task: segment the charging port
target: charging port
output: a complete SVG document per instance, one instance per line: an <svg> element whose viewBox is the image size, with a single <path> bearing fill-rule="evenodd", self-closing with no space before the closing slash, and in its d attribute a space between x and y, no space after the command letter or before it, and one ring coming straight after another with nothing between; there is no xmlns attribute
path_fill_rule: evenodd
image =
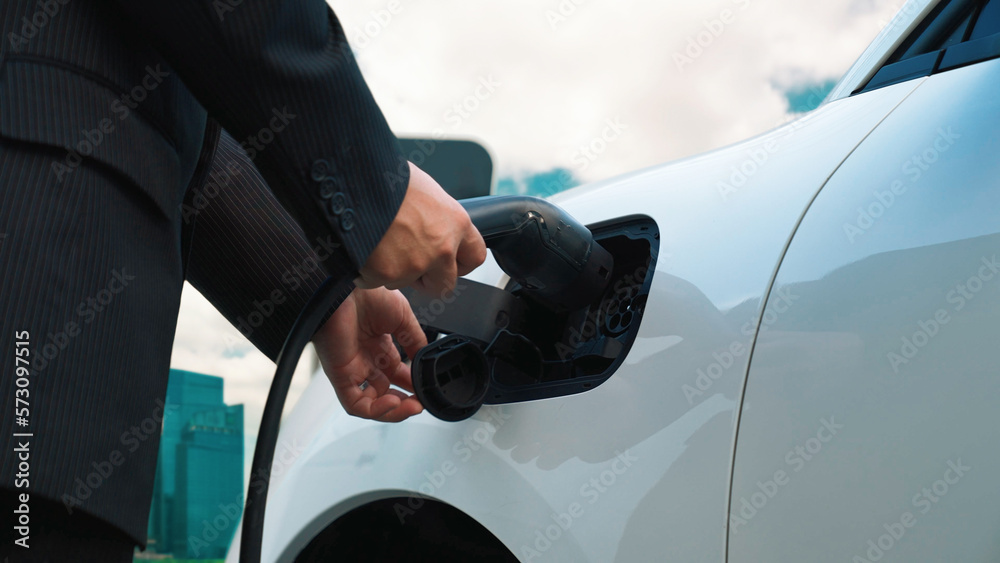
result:
<svg viewBox="0 0 1000 563"><path fill-rule="evenodd" d="M507 372L502 375L494 372L487 402L493 404L532 400L581 392L594 388L610 377L625 358L637 334L650 288L659 246L659 233L654 221L646 217L631 217L589 226L595 240L614 257L614 264L609 283L603 294L584 307L557 314L512 282L506 289L526 304L523 318L519 319L520 335L534 346L542 360L539 376L516 379ZM519 354L522 372L533 370L534 354Z"/></svg>
<svg viewBox="0 0 1000 563"><path fill-rule="evenodd" d="M421 324L430 336L445 335L421 350L413 360L412 372L415 392L427 409L437 417L452 421L469 417L484 403L494 404L525 401L584 392L605 382L622 363L637 335L652 282L660 235L652 218L635 216L588 226L600 250L614 259L606 261L611 270L596 268L592 274L608 281L586 304L568 307L566 298L553 303L547 294L512 281L503 289L466 280L461 282L465 288L448 307L440 307L431 314L424 314L434 304L413 291L407 294Z"/></svg>

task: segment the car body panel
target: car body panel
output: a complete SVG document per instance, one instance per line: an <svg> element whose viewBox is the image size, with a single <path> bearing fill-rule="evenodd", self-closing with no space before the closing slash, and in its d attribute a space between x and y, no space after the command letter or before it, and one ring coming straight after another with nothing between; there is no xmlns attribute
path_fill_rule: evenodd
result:
<svg viewBox="0 0 1000 563"><path fill-rule="evenodd" d="M348 510L375 498L424 494L455 506L489 529L523 561L646 561L652 552L665 561L724 561L730 476L736 420L753 334L776 268L791 235L815 194L859 143L921 83L917 80L877 90L857 99L834 101L793 123L731 147L560 194L555 200L585 225L631 215L647 215L658 223L661 243L649 299L637 339L623 365L609 380L589 392L534 402L484 407L471 420L445 424L425 413L402 424L387 425L351 418L340 409L325 378L317 378L282 428L268 505L263 561L291 560L312 536ZM496 283L496 270L487 268L472 277ZM238 539L228 558L236 561ZM295 451L281 461L283 449Z"/></svg>
<svg viewBox="0 0 1000 563"><path fill-rule="evenodd" d="M865 140L828 182L804 218L781 265L772 293L793 294L795 304L759 334L748 378L735 459L729 561L1000 561L1000 480L999 430L992 424L1000 390L1000 358L995 351L1000 335L1000 217L1000 97L1000 59L931 76Z"/></svg>

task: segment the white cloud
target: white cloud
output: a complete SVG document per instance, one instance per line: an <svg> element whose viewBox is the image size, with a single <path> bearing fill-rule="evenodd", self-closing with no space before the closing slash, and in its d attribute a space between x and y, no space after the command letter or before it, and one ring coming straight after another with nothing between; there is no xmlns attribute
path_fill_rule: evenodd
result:
<svg viewBox="0 0 1000 563"><path fill-rule="evenodd" d="M458 0L334 0L330 2L355 44L361 66L392 127L402 134L426 134L438 128L451 135L482 139L493 151L499 171L544 170L557 165L573 169L585 180L594 180L708 150L769 129L784 117L788 105L779 89L803 81L836 78L850 66L892 12L893 0L846 0L831 2L800 2L793 0L711 0L707 1L599 0L510 0L503 2L462 2ZM584 171L570 160L575 150L599 135L606 119L619 117L630 130ZM493 76L502 86L456 129L444 115L454 103L473 93L480 77ZM691 39L697 45L699 33L705 46L694 60L679 70L673 54L683 54ZM569 14L553 28L548 19L560 12ZM722 23L723 10L729 10L726 23ZM400 7L390 15L390 3Z"/></svg>

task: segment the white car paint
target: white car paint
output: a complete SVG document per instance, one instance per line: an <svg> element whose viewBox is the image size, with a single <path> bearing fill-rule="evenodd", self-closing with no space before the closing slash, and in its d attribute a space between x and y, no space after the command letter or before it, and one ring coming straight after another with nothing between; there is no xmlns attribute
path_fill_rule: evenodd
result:
<svg viewBox="0 0 1000 563"><path fill-rule="evenodd" d="M1000 357L995 353L1000 334L1000 158L999 59L931 76L839 167L806 215L782 263L772 294L783 290L797 295L796 305L759 336L749 375L740 427L733 488L734 518L751 517L731 526L729 561L997 561L1000 557L1000 496L998 432L993 415L1000 395ZM839 427L797 451L824 426L823 418ZM782 487L768 485L777 470L789 474ZM763 488L775 494L750 498Z"/></svg>
<svg viewBox="0 0 1000 563"><path fill-rule="evenodd" d="M661 244L649 300L636 343L623 365L608 381L586 393L527 403L484 407L472 420L447 424L424 414L402 424L385 425L349 417L341 410L326 379L318 376L282 428L268 505L263 561L290 561L318 531L355 507L379 498L424 495L453 505L486 527L523 561L850 561L899 520L921 488L956 475L950 463L973 464L944 500L953 507L921 514L889 551L895 560L995 560L998 552L995 473L1000 461L986 417L998 389L996 361L978 351L996 340L996 317L979 312L980 304L997 309L996 289L984 289L966 312L952 311L953 322L896 373L886 354L947 303L948 288L994 249L998 138L986 124L997 123L995 85L1000 83L1000 62L984 63L850 97L935 2L909 1L819 109L794 122L734 146L559 194L552 199L585 224L635 214L650 215L660 227ZM849 239L843 227L901 174L900 163L937 143L952 164L927 168L878 220ZM821 445L808 462L788 461L787 451ZM749 518L739 521L742 502L768 498ZM964 264L970 269L950 277L937 264ZM498 282L495 267L472 275L480 281ZM906 286L915 274L929 276L923 285ZM778 469L788 476L769 494ZM238 559L238 535L227 560ZM948 127L960 128L962 137L947 136Z"/></svg>

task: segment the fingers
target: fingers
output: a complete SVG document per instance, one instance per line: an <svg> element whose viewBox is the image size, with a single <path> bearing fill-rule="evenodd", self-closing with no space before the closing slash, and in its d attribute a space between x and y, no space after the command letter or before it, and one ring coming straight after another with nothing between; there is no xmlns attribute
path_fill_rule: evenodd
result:
<svg viewBox="0 0 1000 563"><path fill-rule="evenodd" d="M392 387L394 385L412 392L413 388L408 365L402 363L400 353L393 341L394 336L408 354L415 355L426 343L426 338L408 302L400 292L383 289L366 290L356 289L323 326L313 340L323 368L345 410L353 416L389 422L399 422L424 410L418 399Z"/></svg>
<svg viewBox="0 0 1000 563"><path fill-rule="evenodd" d="M410 357L426 344L426 338L414 313L404 295L400 291L375 290L362 292L359 300L362 304L361 327L372 345L372 355L379 370L390 373L399 361L399 354L392 342L393 336ZM385 360L391 360L391 364Z"/></svg>
<svg viewBox="0 0 1000 563"><path fill-rule="evenodd" d="M485 260L486 248L482 237L472 224L468 214L436 181L411 163L411 173L407 191L392 222L360 270L360 279L355 283L358 287L368 289L383 286L392 289L413 286L432 293L452 289L458 276L468 274Z"/></svg>
<svg viewBox="0 0 1000 563"><path fill-rule="evenodd" d="M396 290L411 286L415 287L419 282L421 276L421 272L414 270L414 272L408 275L400 277L394 280L384 283L384 285L387 289Z"/></svg>
<svg viewBox="0 0 1000 563"><path fill-rule="evenodd" d="M371 396L370 393L374 393L371 387L360 392L363 394L356 401L345 406L345 410L353 416L367 419L378 420L387 416L395 409L401 405L402 399L394 393L388 393L376 396Z"/></svg>
<svg viewBox="0 0 1000 563"><path fill-rule="evenodd" d="M388 423L400 422L423 411L423 407L416 397L411 396L394 389L390 389L389 394L399 399L399 403L395 407L375 419L384 422L390 422Z"/></svg>
<svg viewBox="0 0 1000 563"><path fill-rule="evenodd" d="M385 422L400 422L423 411L423 407L417 398L395 389L390 388L385 393L375 397L367 395L360 397L350 408L346 408L347 412L353 416ZM366 393L373 388L369 387L361 393Z"/></svg>
<svg viewBox="0 0 1000 563"><path fill-rule="evenodd" d="M413 285L419 278L423 272L416 269L410 269L401 274L390 276L380 274L378 270L365 266L359 272L359 276L355 281L356 286L363 289L375 289L383 286L390 290L399 289Z"/></svg>
<svg viewBox="0 0 1000 563"><path fill-rule="evenodd" d="M369 385L364 389L353 383L348 386L336 388L337 394L347 413L353 416L385 422L400 422L423 411L423 407L416 398L401 391L390 387L388 378L383 374L378 373L368 378Z"/></svg>
<svg viewBox="0 0 1000 563"><path fill-rule="evenodd" d="M409 358L414 358L419 350L428 344L425 334L404 296L400 292L395 292L395 296L401 317L400 321L392 333L396 340L403 348ZM396 367L402 365L398 360L391 373L395 373ZM407 367L407 382L409 379L409 373ZM393 384L400 384L393 380ZM387 375L391 372L384 371ZM396 357L399 357L397 352Z"/></svg>
<svg viewBox="0 0 1000 563"><path fill-rule="evenodd" d="M359 275L353 282L356 287L362 289L374 289L380 287L384 284L384 280L381 281L377 279L373 275L369 273L367 277L363 274Z"/></svg>
<svg viewBox="0 0 1000 563"><path fill-rule="evenodd" d="M437 267L430 270L412 284L415 289L429 295L433 295L442 294L454 290L457 283L458 271L457 265L453 256L448 256L443 259L438 261Z"/></svg>
<svg viewBox="0 0 1000 563"><path fill-rule="evenodd" d="M478 230L474 227L470 221L456 255L457 271L457 275L462 276L466 275L482 264L485 260L487 253L485 242Z"/></svg>
<svg viewBox="0 0 1000 563"><path fill-rule="evenodd" d="M418 399L392 387L397 386L412 393L413 389L409 366L403 363L390 335L394 335L409 353L415 354L427 341L402 293L376 290L378 296L370 295L361 299L362 307L371 306L372 300L379 303L378 310L382 313L375 322L384 326L371 328L379 330L381 335L371 340L359 350L359 354L348 364L328 375L345 410L353 416L387 422L398 422L422 412L423 408Z"/></svg>
<svg viewBox="0 0 1000 563"><path fill-rule="evenodd" d="M401 362L391 374L387 374L390 382L395 385L404 389L412 393L414 392L411 375L411 371L410 366Z"/></svg>
<svg viewBox="0 0 1000 563"><path fill-rule="evenodd" d="M380 373L376 373L368 378L369 385L365 390L355 387L360 392L358 400L353 404L354 408L347 410L352 415L384 422L400 422L423 411L423 406L415 396L409 395L390 386L395 385L413 393L413 388L409 366L401 362L397 353L396 358L391 370L387 367Z"/></svg>

